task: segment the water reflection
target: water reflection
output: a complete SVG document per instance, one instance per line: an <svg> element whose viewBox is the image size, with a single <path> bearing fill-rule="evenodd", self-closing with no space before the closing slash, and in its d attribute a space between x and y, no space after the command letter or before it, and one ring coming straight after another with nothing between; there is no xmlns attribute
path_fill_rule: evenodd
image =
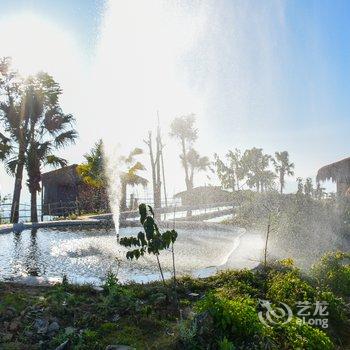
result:
<svg viewBox="0 0 350 350"><path fill-rule="evenodd" d="M40 262L41 253L37 238L38 230L36 229L31 229L28 239L23 236L28 234L26 232L18 233L13 233L13 247L12 270L12 275L21 275L40 276L45 273L43 266Z"/></svg>
<svg viewBox="0 0 350 350"><path fill-rule="evenodd" d="M24 268L27 274L33 276L41 276L39 264L40 258L40 250L38 246L37 235L38 230L36 229L32 229L31 232L30 237L29 244L24 261Z"/></svg>

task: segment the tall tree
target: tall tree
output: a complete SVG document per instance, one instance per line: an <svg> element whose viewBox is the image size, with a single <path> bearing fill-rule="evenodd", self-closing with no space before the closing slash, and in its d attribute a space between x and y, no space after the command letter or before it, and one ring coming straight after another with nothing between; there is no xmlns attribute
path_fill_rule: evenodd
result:
<svg viewBox="0 0 350 350"><path fill-rule="evenodd" d="M29 77L26 83L31 93L30 107L31 111L29 119L29 145L26 154L26 164L28 175L28 180L27 184L31 195L31 219L34 223L38 221L37 212L37 195L40 190L41 172L44 165L50 165L55 167L60 166L64 166L67 164L66 160L59 157L54 154L55 151L61 149L67 145L74 142L77 137L77 132L73 127L74 119L72 115L63 113L59 103L59 98L62 93L60 86L49 74L41 72L32 77Z"/></svg>
<svg viewBox="0 0 350 350"><path fill-rule="evenodd" d="M148 133L148 139L143 141L147 144L149 149L152 177L153 199L155 208L161 208L161 190L162 184L161 171L161 167L163 172L163 181L164 179L164 166L162 156L163 149L164 145L162 144L160 128L158 120L157 133L155 143L155 151L153 148L153 144L152 133L150 130ZM164 194L166 197L165 189L164 185Z"/></svg>
<svg viewBox="0 0 350 350"><path fill-rule="evenodd" d="M301 197L304 193L304 188L303 179L300 177L299 177L296 179L297 183L297 193L296 191L297 196Z"/></svg>
<svg viewBox="0 0 350 350"><path fill-rule="evenodd" d="M234 191L236 187L235 173L233 169L222 160L221 160L219 156L215 152L214 156L214 160L213 164L215 168L216 175L217 175L220 181L221 185L224 189L231 189Z"/></svg>
<svg viewBox="0 0 350 350"><path fill-rule="evenodd" d="M313 194L314 190L312 180L310 177L307 177L304 186L304 192L307 197L311 197Z"/></svg>
<svg viewBox="0 0 350 350"><path fill-rule="evenodd" d="M280 188L280 192L282 195L285 185L285 177L288 176L293 176L294 174L294 163L289 162L289 154L286 150L281 152L275 152L275 159L273 159L275 170L279 178Z"/></svg>
<svg viewBox="0 0 350 350"><path fill-rule="evenodd" d="M3 126L3 132L0 132L0 160L4 162L7 172L15 177L14 189L12 196L12 201L10 218L11 222L17 223L19 219L19 208L22 185L24 166L25 168L25 155L28 148L29 140L28 130L29 126L29 118L32 110L31 108L32 104L31 101L33 94L30 88L25 85L17 73L11 69L11 62L9 58L4 58L0 60L0 120Z"/></svg>
<svg viewBox="0 0 350 350"><path fill-rule="evenodd" d="M242 158L242 164L247 177L247 185L251 188L255 187L258 192L263 192L264 190L273 188L274 182L276 175L272 173L269 169L270 162L271 160L271 156L264 154L261 148L254 148L245 151Z"/></svg>
<svg viewBox="0 0 350 350"><path fill-rule="evenodd" d="M67 165L67 161L53 154L53 150L51 146L51 142L32 142L29 146L26 158L26 165L28 176L27 185L30 193L31 201L31 222L38 222L37 205L37 195L41 190L40 182L41 182L42 167L48 165L55 167L62 167Z"/></svg>
<svg viewBox="0 0 350 350"><path fill-rule="evenodd" d="M171 124L170 129L170 136L175 138L179 140L181 147L181 153L180 158L185 171L185 181L187 190L191 190L193 187L193 183L191 183L190 174L190 167L188 159L188 153L192 147L193 144L198 137L198 131L195 127L195 118L193 114L188 115L175 118Z"/></svg>
<svg viewBox="0 0 350 350"><path fill-rule="evenodd" d="M209 159L208 157L204 156L200 156L198 152L194 149L192 148L188 151L187 155L187 159L189 168L189 179L191 188L195 187L194 186L194 175L195 173L200 171L204 171L208 169L210 164ZM183 158L182 161L184 161Z"/></svg>
<svg viewBox="0 0 350 350"><path fill-rule="evenodd" d="M124 166L124 175L122 175L122 190L121 205L121 209L124 210L127 208L126 199L126 186L129 185L134 186L139 185L146 186L149 181L138 175L139 171L147 170L141 162L136 160L136 157L144 153L141 148L134 148L129 154L128 156L124 156L120 157L120 161Z"/></svg>
<svg viewBox="0 0 350 350"><path fill-rule="evenodd" d="M325 188L321 186L320 182L317 182L316 189L315 188L313 195L314 193L314 197L316 200L320 200L325 197L327 193L326 194Z"/></svg>
<svg viewBox="0 0 350 350"><path fill-rule="evenodd" d="M233 151L229 150L226 156L227 159L229 164L229 167L234 170L235 181L238 191L241 187L240 182L241 181L245 178L246 172L245 168L242 163L242 155L240 150L236 148Z"/></svg>
<svg viewBox="0 0 350 350"><path fill-rule="evenodd" d="M240 181L244 180L245 174L245 169L242 163L242 158L241 151L236 148L235 150L229 150L225 157L227 161L225 162L216 154L214 154L214 165L216 169L216 173L218 176L222 186L226 189L239 190L241 187Z"/></svg>

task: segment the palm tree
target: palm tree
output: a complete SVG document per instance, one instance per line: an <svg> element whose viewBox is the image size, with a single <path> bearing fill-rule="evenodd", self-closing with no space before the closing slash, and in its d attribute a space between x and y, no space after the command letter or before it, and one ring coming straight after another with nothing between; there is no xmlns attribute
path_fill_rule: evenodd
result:
<svg viewBox="0 0 350 350"><path fill-rule="evenodd" d="M134 148L129 154L128 156L121 157L120 160L124 165L124 172L122 175L122 188L121 205L121 209L124 210L127 208L126 201L126 186L129 185L134 186L141 185L145 187L148 183L148 181L142 177L138 175L139 170L140 171L146 170L145 166L134 158L144 153L141 148Z"/></svg>
<svg viewBox="0 0 350 350"><path fill-rule="evenodd" d="M107 196L107 186L108 182L105 170L104 156L103 147L104 147L102 138L95 143L90 152L84 155L85 162L77 166L77 172L87 186L82 186L80 192L79 198L84 209L93 211L100 210L108 207Z"/></svg>
<svg viewBox="0 0 350 350"><path fill-rule="evenodd" d="M26 166L28 174L28 180L27 184L31 195L31 218L32 222L37 222L37 195L40 190L41 172L44 165L63 166L67 164L66 160L54 155L54 151L62 148L71 143L74 143L77 136L77 131L73 128L74 118L71 114L64 114L59 104L59 98L62 92L58 83L47 73L38 73L36 76L28 78L28 87L32 93L31 104L31 111L29 119L29 145L26 154Z"/></svg>
<svg viewBox="0 0 350 350"><path fill-rule="evenodd" d="M285 185L285 176L293 176L294 174L294 163L290 163L289 160L289 154L286 150L282 152L275 152L275 159L273 160L276 172L279 177L280 187L280 192L282 195Z"/></svg>
<svg viewBox="0 0 350 350"><path fill-rule="evenodd" d="M78 174L82 177L83 181L89 186L96 189L98 193L98 197L104 196L108 185L108 181L105 170L105 159L103 149L103 142L101 139L96 142L90 153L84 155L86 162L78 166L77 169ZM144 152L139 148L135 148L130 152L128 156L122 156L119 158L119 162L124 168L121 177L121 182L122 186L121 191L121 201L120 205L122 210L126 210L126 186L129 185L134 186L139 185L146 186L148 181L137 175L139 171L145 170L145 168L141 162L135 160L136 157Z"/></svg>
<svg viewBox="0 0 350 350"><path fill-rule="evenodd" d="M97 189L99 189L107 186L107 180L105 174L104 168L103 149L103 142L100 138L95 144L89 153L84 155L86 162L78 165L77 170L78 173L86 184Z"/></svg>
<svg viewBox="0 0 350 350"><path fill-rule="evenodd" d="M11 70L11 62L9 58L4 58L0 60L0 120L4 127L4 133L0 133L0 161L4 161L6 170L9 174L15 177L14 189L12 197L11 213L10 218L11 222L17 223L19 219L19 207L22 185L23 174L25 163L25 155L28 148L29 140L28 135L29 119L31 112L31 100L33 96L31 89L27 86L15 71Z"/></svg>
<svg viewBox="0 0 350 350"><path fill-rule="evenodd" d="M30 144L27 154L26 161L26 165L28 176L27 185L30 193L31 199L31 222L38 222L37 207L37 193L41 191L40 180L41 182L41 171L43 166L49 165L55 167L61 166L62 167L67 165L67 161L64 159L57 156L52 153L53 151L51 142L46 141L42 143L38 142L34 142Z"/></svg>
<svg viewBox="0 0 350 350"><path fill-rule="evenodd" d="M210 164L209 159L209 158L205 156L201 157L197 151L192 148L188 151L187 156L187 160L189 167L189 172L190 170L189 177L189 182L192 189L194 186L194 173L196 172L203 171L207 170ZM184 162L184 160L182 157L182 161Z"/></svg>
<svg viewBox="0 0 350 350"><path fill-rule="evenodd" d="M219 155L215 153L214 156L214 160L213 164L215 168L216 169L211 171L215 172L216 170L216 175L217 175L221 183L221 184L224 189L230 189L235 190L236 181L234 169L233 169L223 161L220 159Z"/></svg>
<svg viewBox="0 0 350 350"><path fill-rule="evenodd" d="M240 190L241 186L240 187L240 182L246 176L245 169L242 162L242 156L241 151L236 148L234 151L230 150L228 152L226 155L227 163L221 160L217 154L214 154L214 165L216 169L216 172L223 187L223 188L235 190L237 185L237 190Z"/></svg>
<svg viewBox="0 0 350 350"><path fill-rule="evenodd" d="M176 138L180 141L181 147L181 153L180 157L185 171L185 180L187 191L193 188L190 178L190 174L189 163L187 157L188 153L192 146L194 142L198 137L198 130L194 126L195 122L195 118L193 114L189 115L175 118L171 124L170 129L170 136Z"/></svg>
<svg viewBox="0 0 350 350"><path fill-rule="evenodd" d="M258 192L264 192L264 190L273 188L276 175L269 170L270 160L271 162L271 156L267 154L264 154L262 149L254 147L245 151L241 160L242 170L243 174L247 177L247 185L251 188L255 187Z"/></svg>

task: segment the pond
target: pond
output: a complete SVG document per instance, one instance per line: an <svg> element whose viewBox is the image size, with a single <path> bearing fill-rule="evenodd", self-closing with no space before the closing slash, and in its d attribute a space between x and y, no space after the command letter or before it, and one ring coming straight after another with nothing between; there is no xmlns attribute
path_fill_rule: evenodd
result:
<svg viewBox="0 0 350 350"><path fill-rule="evenodd" d="M128 261L125 257L126 248L122 247L118 242L117 236L113 229L46 229L42 228L37 230L26 230L18 234L12 233L0 234L0 280L30 280L30 276L41 277L51 280L60 280L65 274L70 282L79 284L86 283L101 284L109 270L116 273L121 282L133 281L140 282L145 282L159 279L155 256L149 255L142 257L137 261ZM206 229L178 229L178 239L175 245L176 269L179 274L190 274L196 276L203 276L212 274L218 269L233 267L237 268L252 267L257 265L262 244L262 239L258 234L246 233L243 229L234 228L226 230ZM166 277L170 277L172 269L172 260L170 251L161 252L160 258ZM119 237L138 234L138 228L120 228Z"/></svg>

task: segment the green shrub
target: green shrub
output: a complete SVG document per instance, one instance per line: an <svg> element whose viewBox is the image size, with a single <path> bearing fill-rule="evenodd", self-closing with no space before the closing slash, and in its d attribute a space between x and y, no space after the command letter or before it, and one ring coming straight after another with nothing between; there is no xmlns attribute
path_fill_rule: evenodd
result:
<svg viewBox="0 0 350 350"><path fill-rule="evenodd" d="M328 316L326 316L329 321L331 328L338 333L343 331L349 327L348 312L349 314L348 308L343 299L334 295L331 291L320 291L317 296L317 300L325 302L328 304L327 307Z"/></svg>
<svg viewBox="0 0 350 350"><path fill-rule="evenodd" d="M291 321L285 324L276 325L274 328L274 332L277 338L279 339L280 349L293 349L297 350L301 349L316 350L329 350L334 348L333 344L329 337L322 331L300 322L294 317Z"/></svg>
<svg viewBox="0 0 350 350"><path fill-rule="evenodd" d="M258 298L262 292L258 290L259 289L253 287L250 285L240 281L235 281L237 282L232 282L230 285L222 287L218 289L218 294L219 294L224 297L229 299L233 299L240 296L249 297L254 297Z"/></svg>
<svg viewBox="0 0 350 350"><path fill-rule="evenodd" d="M234 300L230 300L216 295L213 293L209 293L204 299L198 302L197 307L200 312L208 311L213 318L216 330L216 334L222 338L226 336L229 340L238 339L242 340L248 337L253 337L251 336L262 334L264 330L264 326L259 320L257 312L255 308L256 302L249 298L238 298Z"/></svg>
<svg viewBox="0 0 350 350"><path fill-rule="evenodd" d="M321 260L312 267L312 274L317 280L320 286L324 288L328 288L336 294L338 294L346 296L350 296L350 254L341 252L329 252L322 257Z"/></svg>
<svg viewBox="0 0 350 350"><path fill-rule="evenodd" d="M314 300L315 295L315 291L313 287L305 281L302 280L298 271L299 270L293 270L285 273L283 272L274 272L269 275L268 285L267 298L272 301L277 303L279 302L283 302L287 304L293 309L298 301L310 301Z"/></svg>

